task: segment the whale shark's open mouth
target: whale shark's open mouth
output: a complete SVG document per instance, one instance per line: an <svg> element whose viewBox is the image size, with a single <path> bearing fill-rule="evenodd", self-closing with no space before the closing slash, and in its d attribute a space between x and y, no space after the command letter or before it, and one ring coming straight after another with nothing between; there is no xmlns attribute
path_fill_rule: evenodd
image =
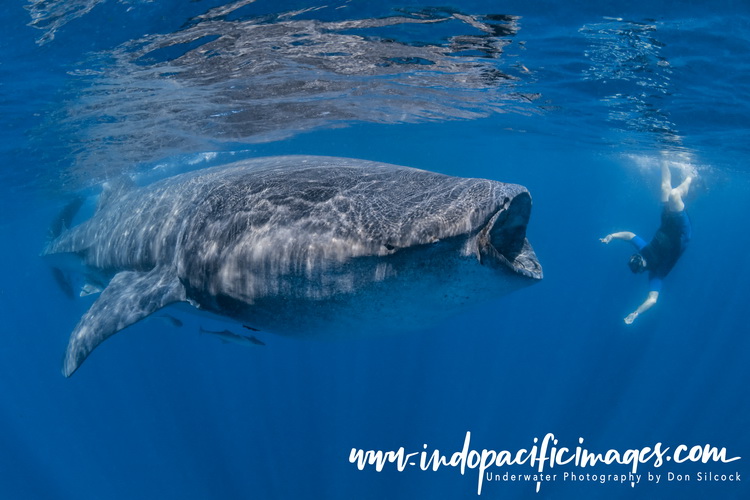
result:
<svg viewBox="0 0 750 500"><path fill-rule="evenodd" d="M543 275L541 266L532 247L526 237L526 230L531 210L531 198L528 192L522 192L513 198L507 207L497 212L478 236L480 253L483 263L492 263L507 268L520 275L535 279L542 279Z"/></svg>

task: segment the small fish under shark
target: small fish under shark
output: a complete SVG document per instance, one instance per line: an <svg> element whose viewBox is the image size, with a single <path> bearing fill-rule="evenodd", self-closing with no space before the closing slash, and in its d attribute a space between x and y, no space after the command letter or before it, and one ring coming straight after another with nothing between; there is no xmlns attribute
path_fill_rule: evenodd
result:
<svg viewBox="0 0 750 500"><path fill-rule="evenodd" d="M302 156L284 156L253 159L182 174L139 188L126 181L112 182L100 195L97 210L89 220L68 229L72 208L65 213L43 253L46 258L71 257L93 291L101 287L101 294L72 331L64 359L63 374L70 377L97 346L107 338L171 304L183 303L205 312L257 326L265 332L301 337L345 337L424 329L453 314L541 280L543 271L526 236L532 199L524 186L482 179L456 177L400 166L345 158ZM501 313L494 307L480 313L501 323Z"/></svg>
<svg viewBox="0 0 750 500"><path fill-rule="evenodd" d="M216 336L225 343L234 343L242 345L258 345L265 346L266 344L254 336L246 336L234 333L229 330L216 331L204 329L201 326L199 330L201 334L210 334Z"/></svg>

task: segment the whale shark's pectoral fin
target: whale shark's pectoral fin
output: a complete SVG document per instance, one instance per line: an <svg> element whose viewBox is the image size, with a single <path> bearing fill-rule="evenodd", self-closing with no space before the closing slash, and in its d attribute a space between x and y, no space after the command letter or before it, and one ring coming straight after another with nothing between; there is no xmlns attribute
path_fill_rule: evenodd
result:
<svg viewBox="0 0 750 500"><path fill-rule="evenodd" d="M70 338L64 360L63 373L67 378L76 370L96 347L110 336L148 316L158 310L172 303L186 300L185 289L172 268L159 267L147 272L134 272L128 271L117 273L100 296L78 323Z"/></svg>

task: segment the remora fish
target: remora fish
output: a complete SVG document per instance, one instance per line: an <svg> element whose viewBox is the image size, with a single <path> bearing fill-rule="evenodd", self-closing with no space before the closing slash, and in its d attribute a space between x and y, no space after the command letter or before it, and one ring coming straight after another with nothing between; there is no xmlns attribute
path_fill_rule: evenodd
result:
<svg viewBox="0 0 750 500"><path fill-rule="evenodd" d="M62 233L48 244L43 255L72 254L82 260L84 270L99 279L111 275L109 283L72 332L64 360L63 375L70 376L96 346L113 334L172 303L187 302L196 308L257 326L264 331L295 336L345 336L424 328L472 303L479 303L542 279L542 269L525 235L531 208L531 196L523 186L482 179L459 178L405 167L345 158L286 156L248 160L175 176L140 188L119 186L101 193L98 210L89 220Z"/></svg>
<svg viewBox="0 0 750 500"><path fill-rule="evenodd" d="M209 330L200 327L200 333L215 335L224 342L230 342L245 345L258 345L265 346L265 343L261 341L254 336L246 336L237 334L228 330L217 331Z"/></svg>

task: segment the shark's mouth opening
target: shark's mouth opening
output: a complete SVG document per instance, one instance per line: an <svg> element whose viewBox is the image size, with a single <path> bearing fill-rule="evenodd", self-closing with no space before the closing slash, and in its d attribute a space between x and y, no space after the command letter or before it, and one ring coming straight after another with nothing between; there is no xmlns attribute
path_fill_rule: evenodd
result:
<svg viewBox="0 0 750 500"><path fill-rule="evenodd" d="M541 279L543 275L541 266L532 247L526 238L526 231L531 211L531 198L528 192L522 192L513 198L505 209L498 211L479 235L479 247L483 262L488 261L507 268L520 275L535 279Z"/></svg>

